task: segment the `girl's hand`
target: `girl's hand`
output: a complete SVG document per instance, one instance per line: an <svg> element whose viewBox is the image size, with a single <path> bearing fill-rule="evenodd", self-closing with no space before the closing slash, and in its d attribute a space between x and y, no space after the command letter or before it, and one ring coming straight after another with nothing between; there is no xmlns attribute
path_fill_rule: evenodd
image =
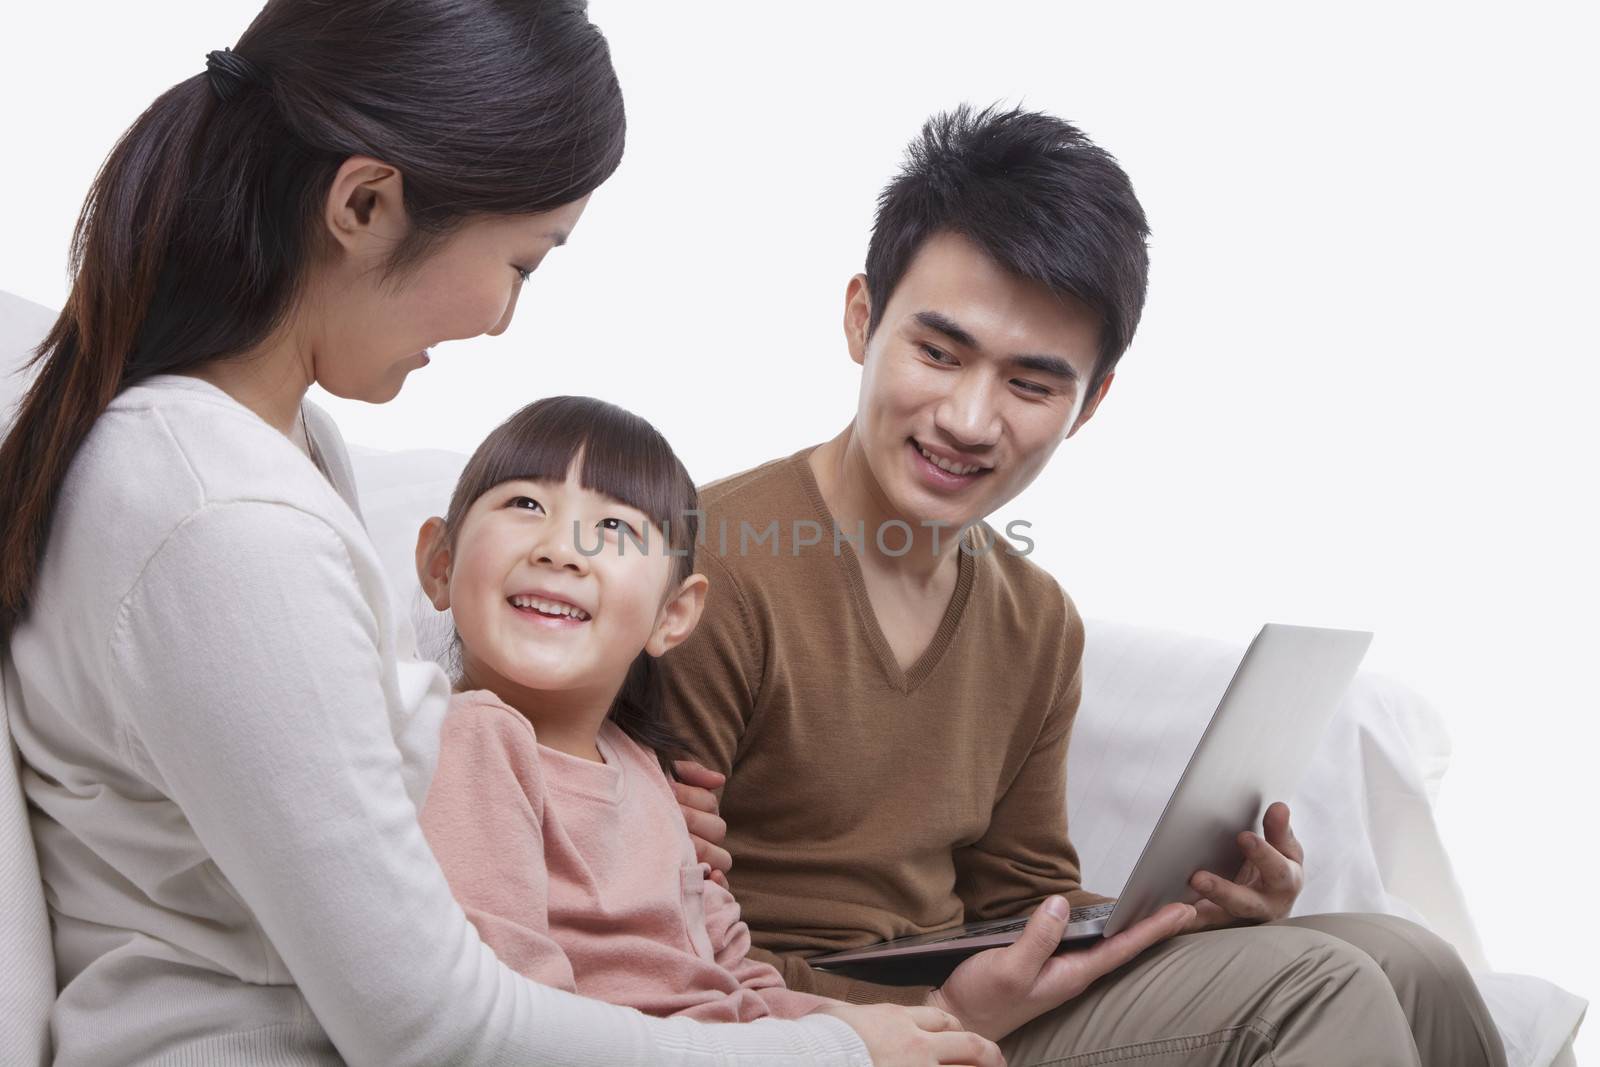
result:
<svg viewBox="0 0 1600 1067"><path fill-rule="evenodd" d="M681 760L674 763L674 770L679 780L671 784L695 848L697 860L711 866L711 879L727 889L726 873L732 866L732 855L721 846L726 837L727 825L718 815L719 801L713 790L721 787L726 781L725 776L692 760Z"/></svg>
<svg viewBox="0 0 1600 1067"><path fill-rule="evenodd" d="M1271 804L1264 818L1265 840L1250 832L1239 834L1239 842L1246 859L1232 882L1208 872L1197 872L1190 880L1191 887L1205 898L1196 904L1196 917L1186 932L1216 928L1242 922L1267 922L1287 917L1303 887L1304 850L1290 828L1290 813L1286 803Z"/></svg>
<svg viewBox="0 0 1600 1067"><path fill-rule="evenodd" d="M1182 931L1192 920L1196 910L1188 904L1171 904L1138 923L1089 947L1057 954L1070 911L1065 898L1051 896L1034 912L1017 942L1007 946L982 951L962 962L940 988L930 992L927 1004L952 1012L970 1030L996 1041L1031 1020L1081 994L1096 979L1130 961L1151 946Z"/></svg>
<svg viewBox="0 0 1600 1067"><path fill-rule="evenodd" d="M873 1067L934 1067L938 1065L960 1065L964 1067L1004 1067L1004 1059L999 1049L992 1041L963 1029L959 1020L947 1011L927 1006L907 1007L892 1004L860 1005L841 1002L833 1002L817 1010L841 1019L851 1026L867 1046Z"/></svg>

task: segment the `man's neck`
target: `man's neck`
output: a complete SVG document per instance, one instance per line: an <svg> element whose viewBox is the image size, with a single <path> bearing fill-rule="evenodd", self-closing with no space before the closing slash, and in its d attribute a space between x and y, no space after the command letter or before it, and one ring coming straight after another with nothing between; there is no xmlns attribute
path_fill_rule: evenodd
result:
<svg viewBox="0 0 1600 1067"><path fill-rule="evenodd" d="M852 423L840 433L811 452L808 460L822 497L837 526L846 534L865 531L859 541L852 541L863 566L907 585L929 587L938 585L956 568L959 545L955 529L923 527L919 520L898 513L883 492L871 470ZM898 555L881 550L876 532L897 519L912 530L911 550ZM884 544L892 550L899 549L904 541L904 530L898 527L884 531ZM938 536L937 553L934 549L935 532Z"/></svg>

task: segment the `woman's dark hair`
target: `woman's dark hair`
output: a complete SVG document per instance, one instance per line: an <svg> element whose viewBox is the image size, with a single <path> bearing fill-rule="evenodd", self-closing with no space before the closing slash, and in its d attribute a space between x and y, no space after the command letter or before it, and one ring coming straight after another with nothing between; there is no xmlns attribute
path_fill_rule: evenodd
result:
<svg viewBox="0 0 1600 1067"><path fill-rule="evenodd" d="M473 216L533 214L576 201L596 188L618 167L624 144L624 105L604 36L588 21L585 0L270 0L229 53L162 94L128 130L109 155L88 194L70 245L71 290L63 311L30 362L43 362L0 452L0 641L26 616L57 496L71 462L99 415L121 390L151 376L237 355L262 342L286 319L301 293L310 266L329 243L319 218L332 178L350 155L370 155L399 169L411 230L386 263L385 280L402 277L442 238Z"/></svg>
<svg viewBox="0 0 1600 1067"><path fill-rule="evenodd" d="M564 481L574 458L582 454L578 477L582 487L610 497L644 513L676 556L669 588L673 589L694 571L694 550L698 536L698 496L692 479L664 437L647 420L616 406L591 397L559 396L539 400L517 411L489 434L467 462L454 489L444 521L443 542L453 553L464 518L475 501L498 485L515 480ZM636 742L654 751L671 778L670 760L684 755L686 748L666 723L661 675L655 658L641 650L611 706L609 717Z"/></svg>
<svg viewBox="0 0 1600 1067"><path fill-rule="evenodd" d="M952 232L970 240L1005 270L1080 300L1100 317L1099 355L1085 395L1092 396L1130 344L1142 312L1148 280L1147 221L1127 176L1115 159L1067 122L1046 114L991 106L979 112L963 105L930 118L909 147L903 169L881 193L864 271L871 300L868 336L876 329L894 291L925 241L938 232Z"/></svg>

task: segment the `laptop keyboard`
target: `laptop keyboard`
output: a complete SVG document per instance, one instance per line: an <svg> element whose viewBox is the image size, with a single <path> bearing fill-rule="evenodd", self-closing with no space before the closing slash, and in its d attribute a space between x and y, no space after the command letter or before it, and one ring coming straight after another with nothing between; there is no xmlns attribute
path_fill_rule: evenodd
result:
<svg viewBox="0 0 1600 1067"><path fill-rule="evenodd" d="M1028 916L1016 919L956 928L946 936L937 938L923 938L919 943L936 944L958 940L980 934L985 936L1020 931L1027 925ZM1068 922L1073 923L1089 921L1108 916L1116 906L1114 902L1072 909Z"/></svg>

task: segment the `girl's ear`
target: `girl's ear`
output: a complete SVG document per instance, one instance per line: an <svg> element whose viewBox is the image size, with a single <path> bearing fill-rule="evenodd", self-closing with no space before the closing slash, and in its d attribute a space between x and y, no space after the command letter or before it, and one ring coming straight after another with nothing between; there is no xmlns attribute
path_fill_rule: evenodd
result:
<svg viewBox="0 0 1600 1067"><path fill-rule="evenodd" d="M426 520L419 531L415 553L416 570L419 582L426 596L437 610L444 611L450 607L449 596L450 551L445 538L445 519L435 516Z"/></svg>
<svg viewBox="0 0 1600 1067"><path fill-rule="evenodd" d="M643 650L653 657L658 657L685 640L695 628L703 611L708 581L704 575L695 573L687 577L668 598L658 613L656 625Z"/></svg>

